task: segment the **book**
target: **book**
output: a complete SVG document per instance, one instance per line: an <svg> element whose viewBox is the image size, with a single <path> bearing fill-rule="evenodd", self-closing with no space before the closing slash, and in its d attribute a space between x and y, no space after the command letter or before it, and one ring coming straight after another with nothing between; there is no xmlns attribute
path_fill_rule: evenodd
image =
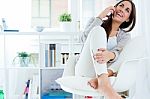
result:
<svg viewBox="0 0 150 99"><path fill-rule="evenodd" d="M41 43L40 46L40 57L41 61L40 59L41 63L40 65L43 67L48 67L48 53L49 49L48 48L48 44Z"/></svg>
<svg viewBox="0 0 150 99"><path fill-rule="evenodd" d="M54 67L62 65L61 64L61 44L59 43L54 43L52 44L40 44L40 48L41 50L40 51L41 55L40 53L41 61L41 66L46 67Z"/></svg>
<svg viewBox="0 0 150 99"><path fill-rule="evenodd" d="M44 60L45 58L44 63L45 61L45 67L49 67L49 44L45 44L45 51L44 56L45 54Z"/></svg>
<svg viewBox="0 0 150 99"><path fill-rule="evenodd" d="M38 78L38 74L34 74L31 80L30 79L30 83L29 86L30 84L29 88L28 99L36 99L36 97L39 93L38 87L39 89L38 81L39 83Z"/></svg>
<svg viewBox="0 0 150 99"><path fill-rule="evenodd" d="M50 67L55 67L56 65L56 44L49 44L49 50L50 48L49 52L50 50L50 57L49 55L50 59Z"/></svg>
<svg viewBox="0 0 150 99"><path fill-rule="evenodd" d="M28 99L29 89L30 83L31 83L29 79L26 83L26 87L24 91L25 97L25 99Z"/></svg>
<svg viewBox="0 0 150 99"><path fill-rule="evenodd" d="M60 66L61 64L61 44L60 43L56 43L56 52L55 50L56 54L55 53L56 57L55 66Z"/></svg>

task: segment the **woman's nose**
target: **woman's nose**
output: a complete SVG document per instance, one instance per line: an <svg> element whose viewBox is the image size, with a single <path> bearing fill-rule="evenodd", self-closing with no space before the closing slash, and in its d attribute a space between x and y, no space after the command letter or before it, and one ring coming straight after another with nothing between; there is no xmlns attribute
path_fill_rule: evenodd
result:
<svg viewBox="0 0 150 99"><path fill-rule="evenodd" d="M121 8L120 7L119 12L123 12L123 8Z"/></svg>

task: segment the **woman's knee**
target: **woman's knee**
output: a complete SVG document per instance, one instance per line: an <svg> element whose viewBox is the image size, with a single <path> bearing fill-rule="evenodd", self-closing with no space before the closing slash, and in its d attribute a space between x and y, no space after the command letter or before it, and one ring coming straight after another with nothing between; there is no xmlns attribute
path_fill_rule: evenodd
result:
<svg viewBox="0 0 150 99"><path fill-rule="evenodd" d="M94 50L94 52L97 51L98 48L106 48L107 44L107 40L106 33L103 27L98 26L94 28L93 29L91 32L90 45L90 49Z"/></svg>
<svg viewBox="0 0 150 99"><path fill-rule="evenodd" d="M106 32L103 27L99 26L94 27L91 31L91 35L95 37L99 37L106 38Z"/></svg>

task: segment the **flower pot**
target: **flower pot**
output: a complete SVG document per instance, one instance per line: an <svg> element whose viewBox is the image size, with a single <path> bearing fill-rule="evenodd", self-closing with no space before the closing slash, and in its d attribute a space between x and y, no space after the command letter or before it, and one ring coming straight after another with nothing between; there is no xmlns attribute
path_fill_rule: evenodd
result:
<svg viewBox="0 0 150 99"><path fill-rule="evenodd" d="M29 62L29 57L19 57L19 60L20 66L28 66Z"/></svg>
<svg viewBox="0 0 150 99"><path fill-rule="evenodd" d="M70 22L60 22L60 31L63 32L71 32L72 30L72 23Z"/></svg>

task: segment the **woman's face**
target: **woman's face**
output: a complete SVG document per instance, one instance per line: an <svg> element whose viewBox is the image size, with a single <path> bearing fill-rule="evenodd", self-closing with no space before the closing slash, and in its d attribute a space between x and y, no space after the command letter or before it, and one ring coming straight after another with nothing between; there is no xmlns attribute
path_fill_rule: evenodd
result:
<svg viewBox="0 0 150 99"><path fill-rule="evenodd" d="M129 21L129 17L131 13L132 9L132 7L131 3L127 1L124 1L120 3L115 9L114 15L113 16L113 20L121 24L122 23L126 21Z"/></svg>

